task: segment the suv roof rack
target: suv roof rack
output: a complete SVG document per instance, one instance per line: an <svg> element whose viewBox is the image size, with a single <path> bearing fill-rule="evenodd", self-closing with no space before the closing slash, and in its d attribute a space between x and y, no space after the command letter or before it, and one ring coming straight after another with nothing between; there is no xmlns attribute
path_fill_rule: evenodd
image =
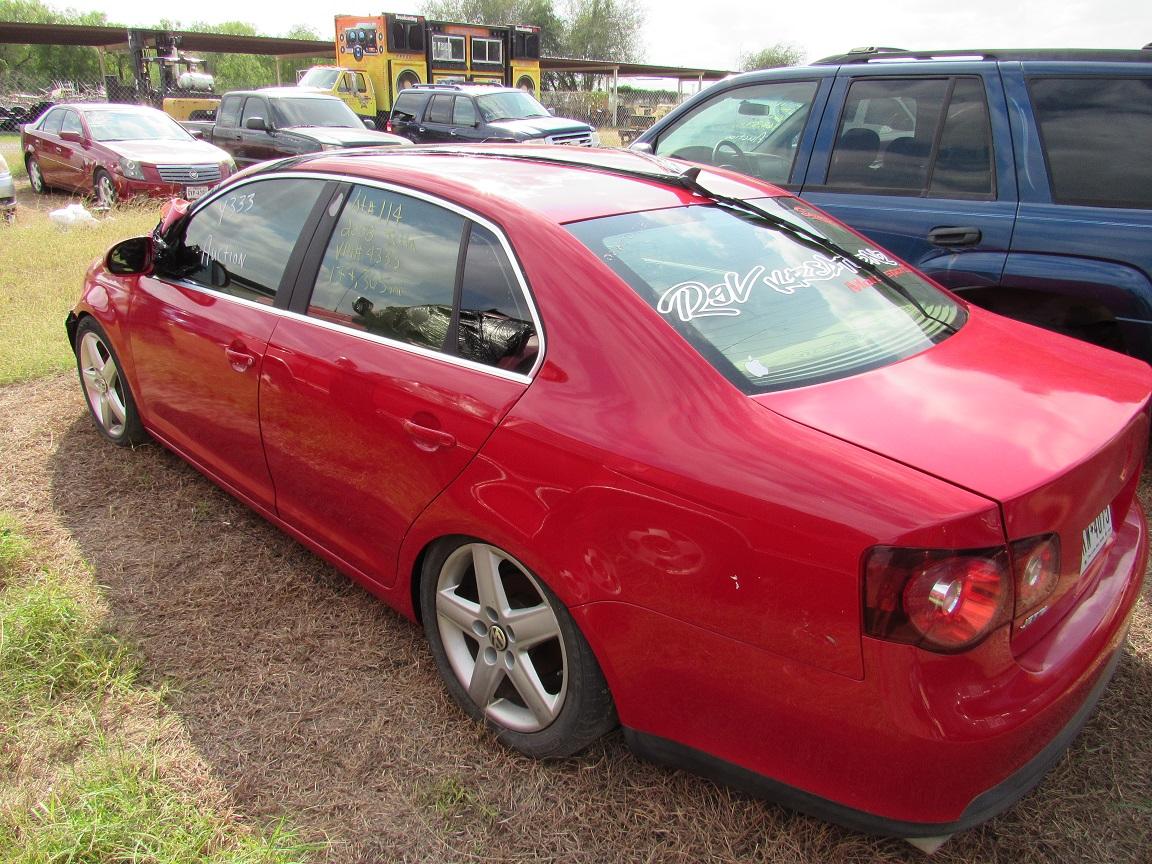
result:
<svg viewBox="0 0 1152 864"><path fill-rule="evenodd" d="M1146 46L1142 49L988 49L908 50L880 47L855 48L844 54L834 55L815 61L810 65L839 65L862 64L873 62L903 62L937 60L1034 61L1077 61L1152 62L1152 51Z"/></svg>
<svg viewBox="0 0 1152 864"><path fill-rule="evenodd" d="M479 82L460 81L462 82L438 83L420 83L411 85L408 89L419 90L454 90L458 91L465 88L474 87L498 87L503 89L507 89L505 84L496 82L485 81Z"/></svg>

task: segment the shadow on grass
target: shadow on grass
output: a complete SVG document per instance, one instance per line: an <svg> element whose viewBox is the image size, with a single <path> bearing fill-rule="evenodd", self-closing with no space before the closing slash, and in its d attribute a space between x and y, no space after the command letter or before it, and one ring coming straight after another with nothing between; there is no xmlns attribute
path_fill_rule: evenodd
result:
<svg viewBox="0 0 1152 864"><path fill-rule="evenodd" d="M331 861L528 860L696 862L709 861L828 862L919 861L923 857L899 841L864 837L636 760L614 734L578 758L552 763L534 763L503 750L452 705L439 683L419 630L156 445L126 452L103 444L85 416L68 426L59 439L52 467L54 507L103 584L116 629L140 648L146 677L174 688L170 701L198 748L243 812L257 818L284 815L307 835L328 838ZM933 862L1146 862L1152 811L1152 634L1147 593L1133 634L1138 650L1126 657L1097 712L1066 758L1037 790L1005 815L948 843Z"/></svg>

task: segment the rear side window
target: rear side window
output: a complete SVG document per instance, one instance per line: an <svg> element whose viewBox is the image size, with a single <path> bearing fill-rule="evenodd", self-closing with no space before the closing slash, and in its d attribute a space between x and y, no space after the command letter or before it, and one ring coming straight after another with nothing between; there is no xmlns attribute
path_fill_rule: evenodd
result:
<svg viewBox="0 0 1152 864"><path fill-rule="evenodd" d="M406 122L411 122L415 121L419 113L423 97L419 94L415 93L402 93L397 99L392 110L392 119Z"/></svg>
<svg viewBox="0 0 1152 864"><path fill-rule="evenodd" d="M885 193L937 197L993 197L994 189L990 124L983 83L976 77L903 79L889 78L858 79L852 83L846 98L829 167L827 186Z"/></svg>
<svg viewBox="0 0 1152 864"><path fill-rule="evenodd" d="M1053 199L1058 203L1110 207L1152 208L1152 159L1148 156L1152 142L1152 78L1093 78L1037 78L1029 82L1050 176Z"/></svg>
<svg viewBox="0 0 1152 864"><path fill-rule="evenodd" d="M159 266L163 274L195 283L209 289L270 306L274 301L289 258L300 232L323 186L322 181L309 179L270 179L237 186L228 193L213 200L190 217L181 242L162 256Z"/></svg>
<svg viewBox="0 0 1152 864"><path fill-rule="evenodd" d="M239 123L242 101L242 97L231 96L226 96L222 99L216 123L221 127L234 128L240 125Z"/></svg>
<svg viewBox="0 0 1152 864"><path fill-rule="evenodd" d="M756 203L777 217L833 242L836 250L761 219L719 207L695 206L621 215L572 224L568 229L626 281L662 318L734 384L749 394L781 390L844 378L912 356L949 337L966 319L963 307L871 243L794 199L760 199Z"/></svg>
<svg viewBox="0 0 1152 864"><path fill-rule="evenodd" d="M443 124L451 124L453 115L453 104L456 98L451 95L436 95L432 99L425 122Z"/></svg>
<svg viewBox="0 0 1152 864"><path fill-rule="evenodd" d="M342 326L511 371L529 372L539 350L534 320L515 271L498 237L485 227L438 205L385 189L356 187L335 226L306 312L310 316Z"/></svg>
<svg viewBox="0 0 1152 864"><path fill-rule="evenodd" d="M814 81L789 81L758 84L726 91L703 104L660 137L655 147L657 154L715 165L726 165L744 173L776 183L788 182L791 176L795 155L819 85Z"/></svg>

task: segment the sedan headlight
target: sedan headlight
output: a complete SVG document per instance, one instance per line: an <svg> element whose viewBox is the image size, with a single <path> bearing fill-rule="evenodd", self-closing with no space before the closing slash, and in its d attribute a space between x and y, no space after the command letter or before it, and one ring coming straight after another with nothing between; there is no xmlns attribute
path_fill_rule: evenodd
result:
<svg viewBox="0 0 1152 864"><path fill-rule="evenodd" d="M230 176L236 172L237 168L235 161L230 157L221 162L221 176Z"/></svg>
<svg viewBox="0 0 1152 864"><path fill-rule="evenodd" d="M590 137L591 145L593 147L601 147L601 140L598 131L593 130Z"/></svg>
<svg viewBox="0 0 1152 864"><path fill-rule="evenodd" d="M120 172L127 178L141 180L145 179L143 174L142 167L137 161L129 159L125 157L121 157L119 161Z"/></svg>

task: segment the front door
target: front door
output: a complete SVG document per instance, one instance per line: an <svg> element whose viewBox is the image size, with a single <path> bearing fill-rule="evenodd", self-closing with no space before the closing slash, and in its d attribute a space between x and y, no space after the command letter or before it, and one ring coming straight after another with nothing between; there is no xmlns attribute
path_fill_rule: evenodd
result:
<svg viewBox="0 0 1152 864"><path fill-rule="evenodd" d="M193 213L183 228L178 242L161 257L155 275L141 278L130 307L130 344L136 376L136 388L149 429L245 500L271 511L274 497L263 451L257 411L259 379L268 343L281 318L288 294L279 289L295 244L325 183L307 179L270 179L234 186ZM259 243L237 241L240 236L259 239Z"/></svg>

